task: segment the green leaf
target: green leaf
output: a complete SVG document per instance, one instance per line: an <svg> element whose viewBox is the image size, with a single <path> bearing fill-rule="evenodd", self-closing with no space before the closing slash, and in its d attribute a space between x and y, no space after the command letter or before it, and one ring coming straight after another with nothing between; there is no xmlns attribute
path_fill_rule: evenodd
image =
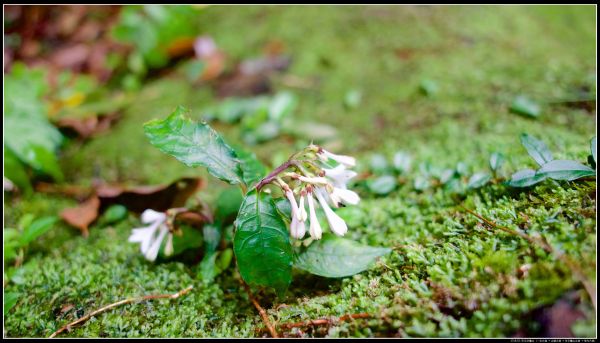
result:
<svg viewBox="0 0 600 343"><path fill-rule="evenodd" d="M244 150L236 148L236 152L240 161L240 166L242 171L242 175L244 183L250 188L254 187L267 173L267 167L259 161L255 153L251 153Z"/></svg>
<svg viewBox="0 0 600 343"><path fill-rule="evenodd" d="M240 209L235 223L236 229L234 240L234 251L242 278L249 284L272 287L277 291L278 295L282 296L291 282L292 252L287 226L281 217L271 196L261 192L257 193L255 190L248 193Z"/></svg>
<svg viewBox="0 0 600 343"><path fill-rule="evenodd" d="M370 191L376 194L383 195L387 194L393 191L397 186L397 180L395 176L389 175L384 175L368 182L368 187Z"/></svg>
<svg viewBox="0 0 600 343"><path fill-rule="evenodd" d="M163 120L153 120L144 124L144 130L153 145L162 151L176 158L188 166L193 167L202 166L207 168L210 174L224 181L234 184L243 182L242 177L243 176L239 161L234 150L225 143L218 133L205 123L195 123L184 115L190 111L179 105L170 116Z"/></svg>
<svg viewBox="0 0 600 343"><path fill-rule="evenodd" d="M595 176L597 171L576 161L568 160L555 160L545 164L538 170L537 174L556 180L564 180L571 181L579 178L591 176Z"/></svg>
<svg viewBox="0 0 600 343"><path fill-rule="evenodd" d="M532 118L536 118L540 115L541 111L541 107L537 103L530 99L524 96L519 96L515 98L510 107L510 110L515 113Z"/></svg>
<svg viewBox="0 0 600 343"><path fill-rule="evenodd" d="M204 240L203 233L199 230L190 226L186 225L181 225L180 227L182 232L181 236L177 235L173 235L173 254L169 256L164 256L164 249L166 245L164 241L159 252L161 257L169 258L177 255L189 249L198 249L204 245Z"/></svg>
<svg viewBox="0 0 600 343"><path fill-rule="evenodd" d="M47 88L43 70L29 69L18 63L5 78L4 129L4 139L5 147L9 148L21 161L38 171L49 175L61 182L63 176L57 163L55 153L64 138L60 133L47 119L47 108L42 98Z"/></svg>
<svg viewBox="0 0 600 343"><path fill-rule="evenodd" d="M393 164L396 170L401 173L405 173L409 171L411 165L412 159L410 155L405 152L400 151L396 153L395 154L393 158Z"/></svg>
<svg viewBox="0 0 600 343"><path fill-rule="evenodd" d="M317 122L313 122L305 121L299 122L292 120L285 120L282 124L281 131L299 138L316 141L324 141L332 139L336 137L338 133L337 129L333 126Z"/></svg>
<svg viewBox="0 0 600 343"><path fill-rule="evenodd" d="M11 150L4 148L4 176L10 180L21 190L27 195L31 194L33 190L27 173L24 166L18 159Z"/></svg>
<svg viewBox="0 0 600 343"><path fill-rule="evenodd" d="M199 267L202 280L206 283L212 282L217 274L217 269L215 263L217 255L216 250L220 241L221 237L221 232L219 227L212 225L205 225L203 228L203 233L205 245L204 252L204 256L201 262Z"/></svg>
<svg viewBox="0 0 600 343"><path fill-rule="evenodd" d="M233 251L231 248L227 248L219 253L216 261L217 273L219 273L227 269L230 265L233 259Z"/></svg>
<svg viewBox="0 0 600 343"><path fill-rule="evenodd" d="M231 187L222 191L217 198L215 206L215 221L223 223L234 221L233 220L238 212L241 204L243 200L242 194L239 188L235 187Z"/></svg>
<svg viewBox="0 0 600 343"><path fill-rule="evenodd" d="M346 106L346 108L351 109L358 107L360 104L362 100L362 93L358 90L351 90L346 93L344 97L344 106Z"/></svg>
<svg viewBox="0 0 600 343"><path fill-rule="evenodd" d="M51 216L49 217L44 217L36 220L25 228L21 237L21 242L23 246L28 244L52 228L54 224L58 221L58 217Z"/></svg>
<svg viewBox="0 0 600 343"><path fill-rule="evenodd" d="M104 226L115 223L127 218L128 212L127 207L119 204L114 204L107 208L99 220L97 225Z"/></svg>
<svg viewBox="0 0 600 343"><path fill-rule="evenodd" d="M501 167L504 163L505 159L503 154L497 152L493 152L490 157L489 163L490 167L493 172L497 172Z"/></svg>
<svg viewBox="0 0 600 343"><path fill-rule="evenodd" d="M415 178L414 183L414 188L417 190L422 191L427 189L431 186L431 182L425 177L421 175L419 175Z"/></svg>
<svg viewBox="0 0 600 343"><path fill-rule="evenodd" d="M280 92L275 95L271 100L269 106L268 115L269 113L269 119L279 123L284 117L289 116L293 112L297 105L298 101L296 97L292 93L288 92Z"/></svg>
<svg viewBox="0 0 600 343"><path fill-rule="evenodd" d="M521 136L521 142L528 152L529 155L541 166L553 160L552 154L544 142L528 134L524 133Z"/></svg>
<svg viewBox="0 0 600 343"><path fill-rule="evenodd" d="M506 181L505 184L512 187L528 187L532 185L536 184L546 179L546 176L544 175L537 174L535 170L531 169L524 169L526 170L521 170L513 174L510 180Z"/></svg>
<svg viewBox="0 0 600 343"><path fill-rule="evenodd" d="M483 187L486 184L490 181L491 177L492 176L487 173L480 172L472 175L469 179L467 184L467 188L470 189L474 189Z"/></svg>
<svg viewBox="0 0 600 343"><path fill-rule="evenodd" d="M591 141L590 144L591 154L593 157L594 162L597 163L597 157L596 136L594 136Z"/></svg>
<svg viewBox="0 0 600 343"><path fill-rule="evenodd" d="M368 269L375 261L379 257L392 251L388 248L374 247L363 245L351 240L342 238L331 234L325 234L321 240L314 241L307 249L296 255L294 262L294 266L298 268L309 272L316 275L332 278L344 277L354 275Z"/></svg>
<svg viewBox="0 0 600 343"><path fill-rule="evenodd" d="M419 89L421 93L427 96L432 96L438 92L439 88L436 82L432 80L427 79L420 82Z"/></svg>
<svg viewBox="0 0 600 343"><path fill-rule="evenodd" d="M389 166L387 160L384 155L378 154L376 154L371 157L370 164L370 166L372 171L377 173L384 172L388 169Z"/></svg>
<svg viewBox="0 0 600 343"><path fill-rule="evenodd" d="M19 294L18 293L10 292L5 292L4 295L4 316L6 316L10 310L11 308L15 306L19 298Z"/></svg>

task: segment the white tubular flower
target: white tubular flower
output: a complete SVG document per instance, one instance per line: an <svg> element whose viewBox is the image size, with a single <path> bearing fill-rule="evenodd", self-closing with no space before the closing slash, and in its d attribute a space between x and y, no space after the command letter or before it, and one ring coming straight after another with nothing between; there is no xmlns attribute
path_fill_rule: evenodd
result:
<svg viewBox="0 0 600 343"><path fill-rule="evenodd" d="M313 184L328 184L329 182L326 178L322 177L309 177L301 176L301 175L297 178L301 181Z"/></svg>
<svg viewBox="0 0 600 343"><path fill-rule="evenodd" d="M318 155L322 160L326 161L327 159L331 159L339 163L349 167L352 167L356 165L356 159L353 157L344 155L340 155L334 154L325 150L326 149L320 149L322 150Z"/></svg>
<svg viewBox="0 0 600 343"><path fill-rule="evenodd" d="M325 176L329 178L333 181L333 185L339 188L346 189L348 181L357 175L357 173L351 170L347 170L345 165L341 164L333 168L329 169L324 168Z"/></svg>
<svg viewBox="0 0 600 343"><path fill-rule="evenodd" d="M331 195L335 195L338 198L345 204L356 205L359 203L360 199L359 195L355 192L347 189L339 188L335 187Z"/></svg>
<svg viewBox="0 0 600 343"><path fill-rule="evenodd" d="M297 218L299 221L301 218L299 211L299 208L293 193L293 192L289 189L285 191L285 194L289 201L290 201L292 214L292 218Z"/></svg>
<svg viewBox="0 0 600 343"><path fill-rule="evenodd" d="M161 244L165 236L168 235L167 244L165 250L165 255L169 256L173 253L172 236L166 224L167 217L165 213L159 212L149 209L144 211L141 217L142 222L150 225L146 227L138 228L133 229L128 241L134 243L141 243L140 246L142 254L144 254L145 258L151 261L156 260ZM155 234L158 230L158 236Z"/></svg>
<svg viewBox="0 0 600 343"><path fill-rule="evenodd" d="M324 211L328 221L330 228L335 234L339 236L343 236L347 231L347 225L344 220L335 213L328 205L326 199L322 196L321 192L318 191L315 193L320 204Z"/></svg>
<svg viewBox="0 0 600 343"><path fill-rule="evenodd" d="M290 227L290 236L296 239L300 239L303 238L306 232L305 223L305 221L301 221L299 220L295 217L293 217L292 220Z"/></svg>
<svg viewBox="0 0 600 343"><path fill-rule="evenodd" d="M310 221L309 232L311 237L316 240L321 239L322 235L322 229L319 222L317 217L313 200L312 192L308 192L308 203L310 215Z"/></svg>
<svg viewBox="0 0 600 343"><path fill-rule="evenodd" d="M305 201L305 196L303 193L305 192L303 192L300 197L299 206L299 210L300 218L298 218L302 221L306 221L308 217L308 215L306 211L304 203Z"/></svg>

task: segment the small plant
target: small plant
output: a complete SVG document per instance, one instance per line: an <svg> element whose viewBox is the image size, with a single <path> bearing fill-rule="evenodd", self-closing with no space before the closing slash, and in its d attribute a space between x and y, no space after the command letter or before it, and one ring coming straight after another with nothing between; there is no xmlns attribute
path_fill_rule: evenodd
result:
<svg viewBox="0 0 600 343"><path fill-rule="evenodd" d="M513 187L528 187L541 182L547 179L572 181L577 179L596 176L595 166L596 160L596 136L591 140L591 154L589 160L594 168L589 167L573 160L554 160L551 152L544 142L528 134L521 134L521 142L529 154L536 162L540 167L538 170L528 169L521 170L513 174L510 180L506 181L506 185Z"/></svg>
<svg viewBox="0 0 600 343"><path fill-rule="evenodd" d="M285 162L267 175L265 166L252 154L231 148L208 124L193 122L185 116L187 110L180 106L167 119L150 121L144 125L144 131L154 146L190 167L205 166L210 174L230 184L240 186L243 198L240 205L237 201L218 201L216 225L204 225L204 239L217 237L205 245L205 261L208 255L215 263L218 237L227 236L226 213L237 212L232 240L233 250L241 276L248 284L275 288L279 296L283 295L291 282L293 266L315 274L327 277L339 277L352 275L367 269L377 257L388 253L391 249L370 247L342 238L348 230L347 223L332 209L345 205L357 205L360 200L358 194L347 188L348 182L357 174L348 168L355 166L354 157L333 154L313 144L294 154ZM174 252L167 215L147 210L141 217L148 227L134 229L129 241L141 243L141 248L147 259L155 260L163 240L167 237L164 252L166 256ZM321 222L323 216L333 234L323 233ZM318 215L317 206L322 207L323 215ZM206 229L212 227L214 232L210 235ZM227 252L219 255L227 260Z"/></svg>

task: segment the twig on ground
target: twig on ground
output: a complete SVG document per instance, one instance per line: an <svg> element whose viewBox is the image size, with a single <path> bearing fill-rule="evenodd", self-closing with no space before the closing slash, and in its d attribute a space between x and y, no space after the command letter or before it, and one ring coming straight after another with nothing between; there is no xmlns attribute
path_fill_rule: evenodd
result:
<svg viewBox="0 0 600 343"><path fill-rule="evenodd" d="M166 298L175 299L187 293L194 287L190 286L176 293L172 294L150 295L126 299L103 307L88 314L64 326L48 337L53 338L61 333L66 330L70 330L72 326L79 324L88 320L92 317L103 312L120 305L136 302L147 300L160 299Z"/></svg>
<svg viewBox="0 0 600 343"><path fill-rule="evenodd" d="M561 261L572 271L574 275L582 284L590 297L590 298L595 311L597 307L596 302L596 291L594 286L585 275L581 267L574 261L565 254L554 249L540 233L540 238L535 238L520 231L501 226L462 205L458 205L469 213L483 221L483 222L492 228L499 229L510 234L518 236L541 248Z"/></svg>
<svg viewBox="0 0 600 343"><path fill-rule="evenodd" d="M245 282L244 280L240 278L240 282L248 295L249 299L258 311L262 319L268 330L273 338L280 338L277 332L271 323L268 316L266 312L254 297L249 286Z"/></svg>

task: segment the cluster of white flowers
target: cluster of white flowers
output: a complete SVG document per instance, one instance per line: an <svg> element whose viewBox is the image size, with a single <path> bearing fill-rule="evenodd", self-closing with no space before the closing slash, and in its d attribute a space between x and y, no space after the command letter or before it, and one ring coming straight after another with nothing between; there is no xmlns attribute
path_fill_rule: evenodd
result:
<svg viewBox="0 0 600 343"><path fill-rule="evenodd" d="M141 214L141 219L144 224L150 224L146 227L134 228L128 240L130 242L141 244L141 251L147 260L151 261L155 261L162 243L166 235L167 240L164 252L167 257L173 253L173 235L170 231L167 224L167 215L164 213L155 211L151 209L147 209Z"/></svg>
<svg viewBox="0 0 600 343"><path fill-rule="evenodd" d="M348 189L347 184L357 173L346 168L355 166L356 162L353 157L334 154L318 147L313 146L309 148L316 149L316 156L325 167L330 159L339 163L336 167L327 168L311 164L317 175L309 172L305 169L303 175L296 173L289 173L285 175L302 183L294 191L286 184L280 181L286 197L290 201L292 214L290 229L290 235L296 239L302 239L306 233L306 222L309 221L309 234L315 241L322 238L322 230L316 214L315 196L325 214L330 228L336 235L343 236L348 230L346 222L331 209L330 204L337 209L342 204L357 205L360 199L357 193ZM296 201L296 194L299 194L299 201ZM308 207L308 214L305 207L306 203Z"/></svg>

